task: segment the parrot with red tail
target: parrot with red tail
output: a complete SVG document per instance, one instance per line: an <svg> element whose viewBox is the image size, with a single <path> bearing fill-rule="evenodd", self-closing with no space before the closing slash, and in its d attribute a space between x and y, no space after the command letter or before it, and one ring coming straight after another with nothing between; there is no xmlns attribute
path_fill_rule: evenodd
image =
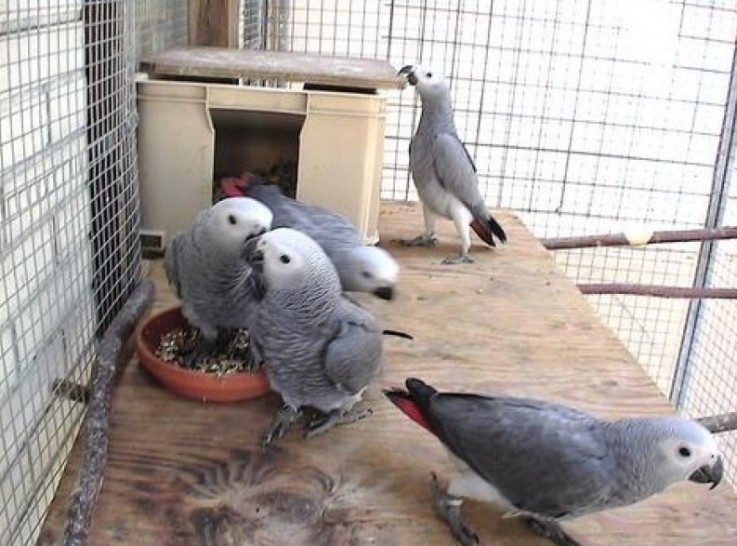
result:
<svg viewBox="0 0 737 546"><path fill-rule="evenodd" d="M479 545L479 538L460 516L463 497L501 505L510 515L525 516L532 530L561 546L581 545L563 530L559 522L587 514L636 503L678 482L687 480L717 485L723 477L723 463L716 441L709 431L696 422L676 417L642 417L606 421L573 408L536 399L439 392L419 379L407 378L406 389L384 390L389 400L411 419L436 436L449 452L459 473L442 492L434 473L431 482L435 509L462 546Z"/></svg>

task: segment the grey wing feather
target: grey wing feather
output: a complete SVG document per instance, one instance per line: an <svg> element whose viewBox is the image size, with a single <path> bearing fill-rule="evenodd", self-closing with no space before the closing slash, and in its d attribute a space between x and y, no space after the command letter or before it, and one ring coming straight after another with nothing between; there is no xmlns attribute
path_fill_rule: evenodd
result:
<svg viewBox="0 0 737 546"><path fill-rule="evenodd" d="M164 265L166 276L176 295L181 298L181 285L180 274L178 265L185 241L186 233L180 233L174 237L166 249L164 259Z"/></svg>
<svg viewBox="0 0 737 546"><path fill-rule="evenodd" d="M325 372L332 382L354 395L367 386L376 375L381 364L382 342L381 330L371 316L364 311L353 313L339 322L337 326L337 330L327 347L325 357Z"/></svg>
<svg viewBox="0 0 737 546"><path fill-rule="evenodd" d="M586 512L587 507L600 503L612 487L614 463L599 421L592 416L566 407L534 400L486 397L471 395L439 394L430 401L430 418L439 437L454 454L463 460L479 475L493 485L519 510L556 518Z"/></svg>
<svg viewBox="0 0 737 546"><path fill-rule="evenodd" d="M347 246L357 246L361 244L361 237L356 227L347 219L341 215L322 207L302 203L282 194L279 189L273 186L263 185L255 187L250 191L249 195L261 201L269 207L274 215L273 227L290 227L300 230L317 241L333 259L332 253L338 249Z"/></svg>
<svg viewBox="0 0 737 546"><path fill-rule="evenodd" d="M483 216L487 215L483 198L478 187L478 182L476 174L476 168L466 148L456 135L449 133L439 133L433 141L433 164L436 177L446 190L452 194L468 208L472 211Z"/></svg>

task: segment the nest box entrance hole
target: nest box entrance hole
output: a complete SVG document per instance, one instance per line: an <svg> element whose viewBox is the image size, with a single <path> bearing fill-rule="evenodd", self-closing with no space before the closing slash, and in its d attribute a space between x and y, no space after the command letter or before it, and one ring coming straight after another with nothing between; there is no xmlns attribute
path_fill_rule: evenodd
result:
<svg viewBox="0 0 737 546"><path fill-rule="evenodd" d="M215 149L213 171L213 202L218 199L221 180L225 177L237 177L246 171L260 176L268 182L279 185L284 193L292 198L296 197L300 135L305 119L303 115L242 110L212 109L210 113L215 131Z"/></svg>

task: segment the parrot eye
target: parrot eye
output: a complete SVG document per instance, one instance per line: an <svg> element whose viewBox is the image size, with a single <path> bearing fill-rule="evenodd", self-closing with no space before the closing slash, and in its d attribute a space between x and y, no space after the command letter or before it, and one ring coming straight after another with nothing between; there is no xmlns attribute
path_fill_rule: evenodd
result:
<svg viewBox="0 0 737 546"><path fill-rule="evenodd" d="M366 271L362 271L361 274L364 278L369 279L373 278L371 273Z"/></svg>
<svg viewBox="0 0 737 546"><path fill-rule="evenodd" d="M235 216L231 214L229 215L228 216L228 221L231 225L235 225L237 224L237 220Z"/></svg>
<svg viewBox="0 0 737 546"><path fill-rule="evenodd" d="M426 75L427 78L432 78L432 74L433 76L432 72L427 72Z"/></svg>
<svg viewBox="0 0 737 546"><path fill-rule="evenodd" d="M279 259L282 263L286 264L290 263L291 260L289 256L285 254L282 254Z"/></svg>
<svg viewBox="0 0 737 546"><path fill-rule="evenodd" d="M687 447L683 446L681 447L680 447L678 451L679 455L685 458L687 458L691 456L691 450Z"/></svg>

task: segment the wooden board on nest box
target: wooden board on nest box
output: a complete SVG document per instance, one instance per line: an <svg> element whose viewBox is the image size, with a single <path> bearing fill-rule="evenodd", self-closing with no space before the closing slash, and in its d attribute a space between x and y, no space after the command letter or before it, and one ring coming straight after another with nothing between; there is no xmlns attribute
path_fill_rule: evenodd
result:
<svg viewBox="0 0 737 546"><path fill-rule="evenodd" d="M423 227L419 206L384 202L381 217L382 244L395 254L403 267L397 302L359 298L381 318L384 327L412 333L414 341L386 337L384 376L369 390L366 403L376 413L359 423L336 428L324 435L305 442L297 429L268 454L259 452L258 441L280 403L275 394L244 404L208 405L179 398L158 386L135 362L128 366L114 397L109 461L92 525L89 544L153 546L214 544L366 545L453 546L455 541L433 512L429 484L431 470L445 483L453 467L437 440L403 415L380 395L379 388L400 385L411 374L440 388L538 397L571 404L604 416L671 414L671 406L613 333L604 325L572 283L557 269L551 256L514 215L500 211L497 217L509 234L510 244L495 250L474 244L475 265L440 266L442 257L459 251L452 223L443 221L437 249L402 249L389 240L417 235ZM649 544L675 544L682 546L737 544L737 497L725 481L715 491L687 482L634 506L565 523L566 529L586 546L641 546ZM521 519L501 519L501 513L486 505L468 501L463 509L485 545L550 546L549 542L532 535ZM52 544L63 530L67 503L82 458L78 441L51 509L40 544ZM149 275L157 281L159 306L175 304L166 284L161 263L153 261Z"/></svg>
<svg viewBox="0 0 737 546"><path fill-rule="evenodd" d="M402 77L397 76L397 69L384 60L344 57L336 57L307 53L298 53L279 51L245 50L211 47L190 47L173 49L151 54L142 60L142 67L155 76L206 78L241 78L253 80L276 80L284 82L302 82L315 88L328 88L366 90L387 88L402 89L407 81Z"/></svg>

